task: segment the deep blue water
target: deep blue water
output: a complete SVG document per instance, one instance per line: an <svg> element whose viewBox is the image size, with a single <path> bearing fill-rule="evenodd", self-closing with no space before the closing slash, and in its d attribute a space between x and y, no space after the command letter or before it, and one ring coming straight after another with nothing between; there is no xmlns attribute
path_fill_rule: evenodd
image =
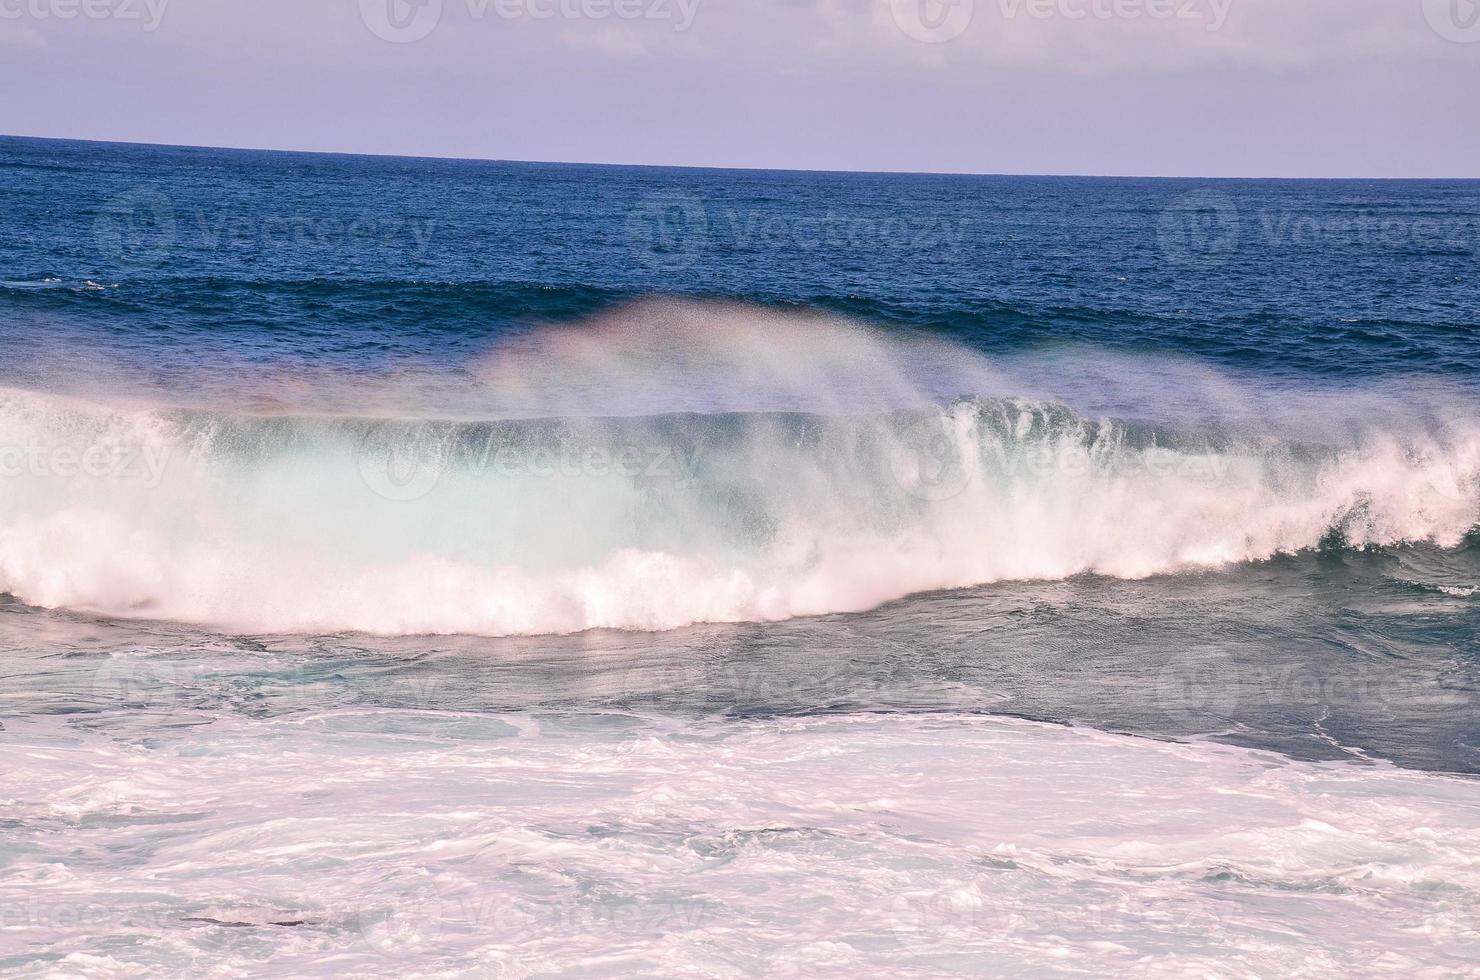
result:
<svg viewBox="0 0 1480 980"><path fill-rule="evenodd" d="M457 355L529 322L578 319L627 298L663 292L835 310L896 327L938 332L993 354L1073 341L1135 352L1171 351L1195 355L1228 370L1303 378L1352 379L1415 374L1475 383L1480 319L1480 182L1121 179L729 171L362 157L9 139L0 140L5 206L0 238L6 328L24 336L65 334L160 372L176 359L226 354L258 361L368 364L406 355Z"/></svg>

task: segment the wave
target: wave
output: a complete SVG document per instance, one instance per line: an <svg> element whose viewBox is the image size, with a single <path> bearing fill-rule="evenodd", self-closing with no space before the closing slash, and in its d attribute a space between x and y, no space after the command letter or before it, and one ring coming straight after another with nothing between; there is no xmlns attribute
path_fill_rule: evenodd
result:
<svg viewBox="0 0 1480 980"><path fill-rule="evenodd" d="M1086 573L1131 578L1221 567L1319 547L1364 548L1422 541L1457 548L1480 519L1480 418L1465 401L1353 393L1337 398L1285 392L1276 400L1202 382L1162 394L1159 409L1198 407L1169 421L1094 416L1056 399L980 392L1013 383L989 362L945 346L909 344L840 322L772 313L762 327L754 311L636 308L599 323L540 331L460 372L500 398L507 417L472 420L375 414L384 397L367 388L360 416L285 409L271 415L129 403L12 389L0 390L0 589L29 604L115 616L171 619L249 632L542 634L606 628L661 630L699 622L761 621L864 609L913 593L1019 579L1057 579ZM1123 375L1117 401L1155 386ZM979 393L941 400L938 390L967 385Z"/></svg>

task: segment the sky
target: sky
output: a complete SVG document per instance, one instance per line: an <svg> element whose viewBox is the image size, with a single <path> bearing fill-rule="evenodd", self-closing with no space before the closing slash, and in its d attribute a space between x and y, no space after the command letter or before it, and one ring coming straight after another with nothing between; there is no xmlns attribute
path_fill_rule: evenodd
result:
<svg viewBox="0 0 1480 980"><path fill-rule="evenodd" d="M1480 0L0 0L0 134L162 143L503 159L802 169L1185 176L1480 176Z"/></svg>

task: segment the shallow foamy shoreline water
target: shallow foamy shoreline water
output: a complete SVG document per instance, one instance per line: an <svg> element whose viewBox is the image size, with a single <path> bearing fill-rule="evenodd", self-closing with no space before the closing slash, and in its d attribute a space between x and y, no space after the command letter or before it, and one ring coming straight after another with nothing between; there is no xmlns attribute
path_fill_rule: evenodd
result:
<svg viewBox="0 0 1480 980"><path fill-rule="evenodd" d="M0 782L12 843L1 896L10 975L114 976L175 971L219 977L267 970L305 975L656 975L935 976L944 972L1005 976L1453 975L1479 956L1480 781L1355 763L1306 763L1210 743L1180 744L983 716L846 715L812 719L697 721L618 713L477 714L345 709L261 720L223 718L124 740L39 719L8 728L9 765Z"/></svg>

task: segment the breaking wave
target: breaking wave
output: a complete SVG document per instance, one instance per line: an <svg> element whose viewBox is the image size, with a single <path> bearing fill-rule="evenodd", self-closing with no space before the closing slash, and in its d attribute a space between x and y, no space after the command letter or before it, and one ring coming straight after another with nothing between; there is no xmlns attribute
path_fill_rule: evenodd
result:
<svg viewBox="0 0 1480 980"><path fill-rule="evenodd" d="M664 304L633 307L595 322L526 333L439 381L474 418L385 410L408 399L384 378L268 414L136 403L121 395L0 390L0 588L26 603L120 616L172 619L250 632L544 634L607 627L657 631L697 622L761 621L868 608L911 593L1017 579L1055 579L1087 573L1132 578L1213 568L1321 547L1458 546L1480 519L1480 418L1462 398L1390 393L1256 393L1189 367L1139 369L1087 356L1070 372L1063 357L1044 355L1037 374L936 342L902 339L833 319L726 307ZM1086 411L1109 400L1146 409L1136 418Z"/></svg>

